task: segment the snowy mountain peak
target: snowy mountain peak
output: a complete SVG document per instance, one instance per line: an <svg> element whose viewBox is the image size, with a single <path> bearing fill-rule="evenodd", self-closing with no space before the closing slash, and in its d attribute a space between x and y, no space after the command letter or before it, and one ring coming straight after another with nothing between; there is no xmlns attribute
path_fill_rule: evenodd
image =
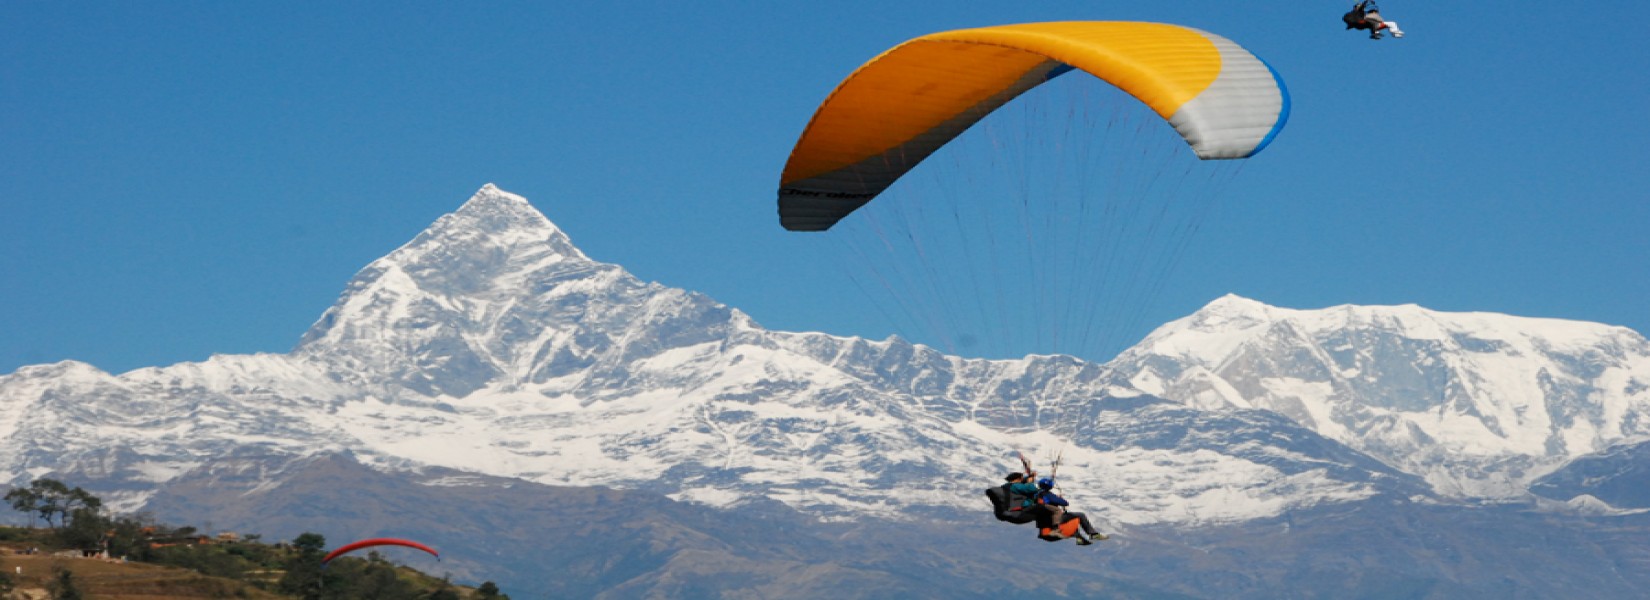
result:
<svg viewBox="0 0 1650 600"><path fill-rule="evenodd" d="M1197 329L1205 330L1228 329L1233 327L1246 328L1270 322L1277 318L1277 309L1263 303L1229 293L1216 299L1182 321Z"/></svg>
<svg viewBox="0 0 1650 600"><path fill-rule="evenodd" d="M73 360L65 360L54 363L31 365L27 365L20 368L15 372L18 376L41 378L79 378L108 376L105 372L90 364Z"/></svg>
<svg viewBox="0 0 1650 600"><path fill-rule="evenodd" d="M522 314L540 310L547 299L534 294L555 292L554 282L580 278L596 288L612 285L640 285L619 267L591 261L565 234L523 198L488 183L454 212L441 217L407 244L368 265L353 278L340 298L302 338L296 353L344 367L340 379L355 380L365 370L410 386L421 394L468 393L512 366L504 364L521 359L489 347L500 331L534 327Z"/></svg>
<svg viewBox="0 0 1650 600"><path fill-rule="evenodd" d="M1198 313L1236 313L1262 311L1274 308L1261 302L1231 293L1228 293L1210 302Z"/></svg>
<svg viewBox="0 0 1650 600"><path fill-rule="evenodd" d="M1228 293L1189 316L1166 324L1149 335L1143 344L1158 352L1194 352L1205 357L1230 352L1229 344L1262 331L1292 329L1303 332L1350 329L1378 329L1395 333L1414 340L1459 340L1467 338L1492 341L1522 347L1538 344L1546 348L1587 348L1606 340L1618 340L1629 345L1644 338L1630 329L1596 323L1558 319L1525 317L1483 312L1446 312L1430 310L1415 304L1393 305L1343 305L1314 310L1280 308Z"/></svg>
<svg viewBox="0 0 1650 600"><path fill-rule="evenodd" d="M534 228L555 227L523 197L503 190L490 183L483 186L454 213L455 216L472 219L481 222L490 221L488 229L501 230L525 226Z"/></svg>
<svg viewBox="0 0 1650 600"><path fill-rule="evenodd" d="M1199 407L1257 407L1279 412L1322 434L1415 473L1424 473L1440 491L1468 496L1520 495L1529 481L1568 460L1619 443L1650 438L1650 341L1627 329L1593 323L1482 313L1442 313L1417 306L1339 306L1316 310L1283 309L1228 295L1190 316L1161 327L1113 363L1120 377L1156 394Z"/></svg>
<svg viewBox="0 0 1650 600"><path fill-rule="evenodd" d="M549 250L560 256L582 260L589 259L574 246L568 236L521 196L504 191L489 182L479 190L455 212L442 217L422 234L387 258L431 252L460 252L464 251L513 252L524 251L538 253Z"/></svg>

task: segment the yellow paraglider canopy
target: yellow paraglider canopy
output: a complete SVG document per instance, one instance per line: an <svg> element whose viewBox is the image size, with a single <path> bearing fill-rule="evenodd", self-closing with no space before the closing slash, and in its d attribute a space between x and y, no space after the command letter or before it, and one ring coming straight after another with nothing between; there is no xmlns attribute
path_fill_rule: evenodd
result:
<svg viewBox="0 0 1650 600"><path fill-rule="evenodd" d="M904 42L866 63L844 80L819 108L791 154L781 178L779 204L782 226L792 230L824 230L874 197L917 164L986 115L1026 91L1073 68L1090 73L1141 100L1176 128L1201 159L1247 158L1265 147L1288 118L1288 97L1279 77L1262 61L1226 38L1178 25L1135 22L1056 22L1009 25L935 33Z"/></svg>

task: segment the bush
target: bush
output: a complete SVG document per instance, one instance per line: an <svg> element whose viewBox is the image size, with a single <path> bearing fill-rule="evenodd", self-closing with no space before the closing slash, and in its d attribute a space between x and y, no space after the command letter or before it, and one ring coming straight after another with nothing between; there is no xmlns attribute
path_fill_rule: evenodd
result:
<svg viewBox="0 0 1650 600"><path fill-rule="evenodd" d="M189 569L211 576L240 580L252 565L243 558L231 554L217 546L200 546L187 545L166 547L154 550L152 562Z"/></svg>
<svg viewBox="0 0 1650 600"><path fill-rule="evenodd" d="M53 577L47 587L51 600L82 600L85 596L78 588L73 577L73 573L66 568L60 565L53 567Z"/></svg>

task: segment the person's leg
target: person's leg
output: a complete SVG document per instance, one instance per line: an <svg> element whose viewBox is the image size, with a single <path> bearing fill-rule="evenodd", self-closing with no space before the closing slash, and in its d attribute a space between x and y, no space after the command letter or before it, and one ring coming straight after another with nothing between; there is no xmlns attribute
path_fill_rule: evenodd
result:
<svg viewBox="0 0 1650 600"><path fill-rule="evenodd" d="M1401 30L1396 22L1388 21L1383 21L1383 23L1387 29L1390 29L1394 38L1400 38L1404 36L1404 34Z"/></svg>
<svg viewBox="0 0 1650 600"><path fill-rule="evenodd" d="M1082 525L1087 521L1081 521L1081 513L1066 513L1061 520L1063 525L1060 529L1063 535L1073 538L1078 545L1087 545L1093 542L1084 534Z"/></svg>
<svg viewBox="0 0 1650 600"><path fill-rule="evenodd" d="M1055 517L1049 506L1038 505L1027 509L1034 511L1035 519L1035 526L1039 531L1039 537L1046 540L1053 541L1060 539L1059 534L1058 527L1060 523Z"/></svg>
<svg viewBox="0 0 1650 600"><path fill-rule="evenodd" d="M1087 518L1085 513L1077 512L1072 512L1068 513L1069 517L1078 519L1082 530L1090 536L1100 535Z"/></svg>

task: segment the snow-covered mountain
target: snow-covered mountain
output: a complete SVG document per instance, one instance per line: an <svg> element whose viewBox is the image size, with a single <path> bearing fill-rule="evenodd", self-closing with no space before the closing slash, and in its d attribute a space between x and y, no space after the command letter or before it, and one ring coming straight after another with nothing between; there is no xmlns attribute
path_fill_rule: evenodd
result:
<svg viewBox="0 0 1650 600"><path fill-rule="evenodd" d="M1014 448L1040 458L1063 450L1062 477L1087 482L1069 492L1099 517L1115 523L1209 523L1261 518L1304 506L1430 493L1416 474L1448 494L1504 496L1563 461L1617 441L1644 437L1650 353L1643 338L1624 329L1489 315L1447 315L1410 307L1288 311L1229 296L1163 329L1107 366L1053 355L1006 361L964 360L895 338L880 341L763 329L744 314L701 295L641 281L614 265L591 260L527 201L490 185L407 244L364 268L291 353L229 356L114 375L77 362L30 366L0 377L0 479L18 483L50 472L98 481L93 488L124 509L139 506L167 483L225 456L249 453L295 459L343 451L383 471L438 468L549 484L637 489L716 507L767 497L820 517L897 516L980 509L979 490L1008 468Z"/></svg>
<svg viewBox="0 0 1650 600"><path fill-rule="evenodd" d="M1165 325L1109 364L1116 375L1139 389L1202 408L1237 407L1267 409L1409 473L1421 475L1440 493L1461 497L1502 498L1524 496L1531 482L1572 460L1622 444L1650 440L1650 341L1629 329L1591 323L1479 313L1441 313L1414 306L1344 306L1312 311L1277 308L1229 295L1186 318Z"/></svg>

